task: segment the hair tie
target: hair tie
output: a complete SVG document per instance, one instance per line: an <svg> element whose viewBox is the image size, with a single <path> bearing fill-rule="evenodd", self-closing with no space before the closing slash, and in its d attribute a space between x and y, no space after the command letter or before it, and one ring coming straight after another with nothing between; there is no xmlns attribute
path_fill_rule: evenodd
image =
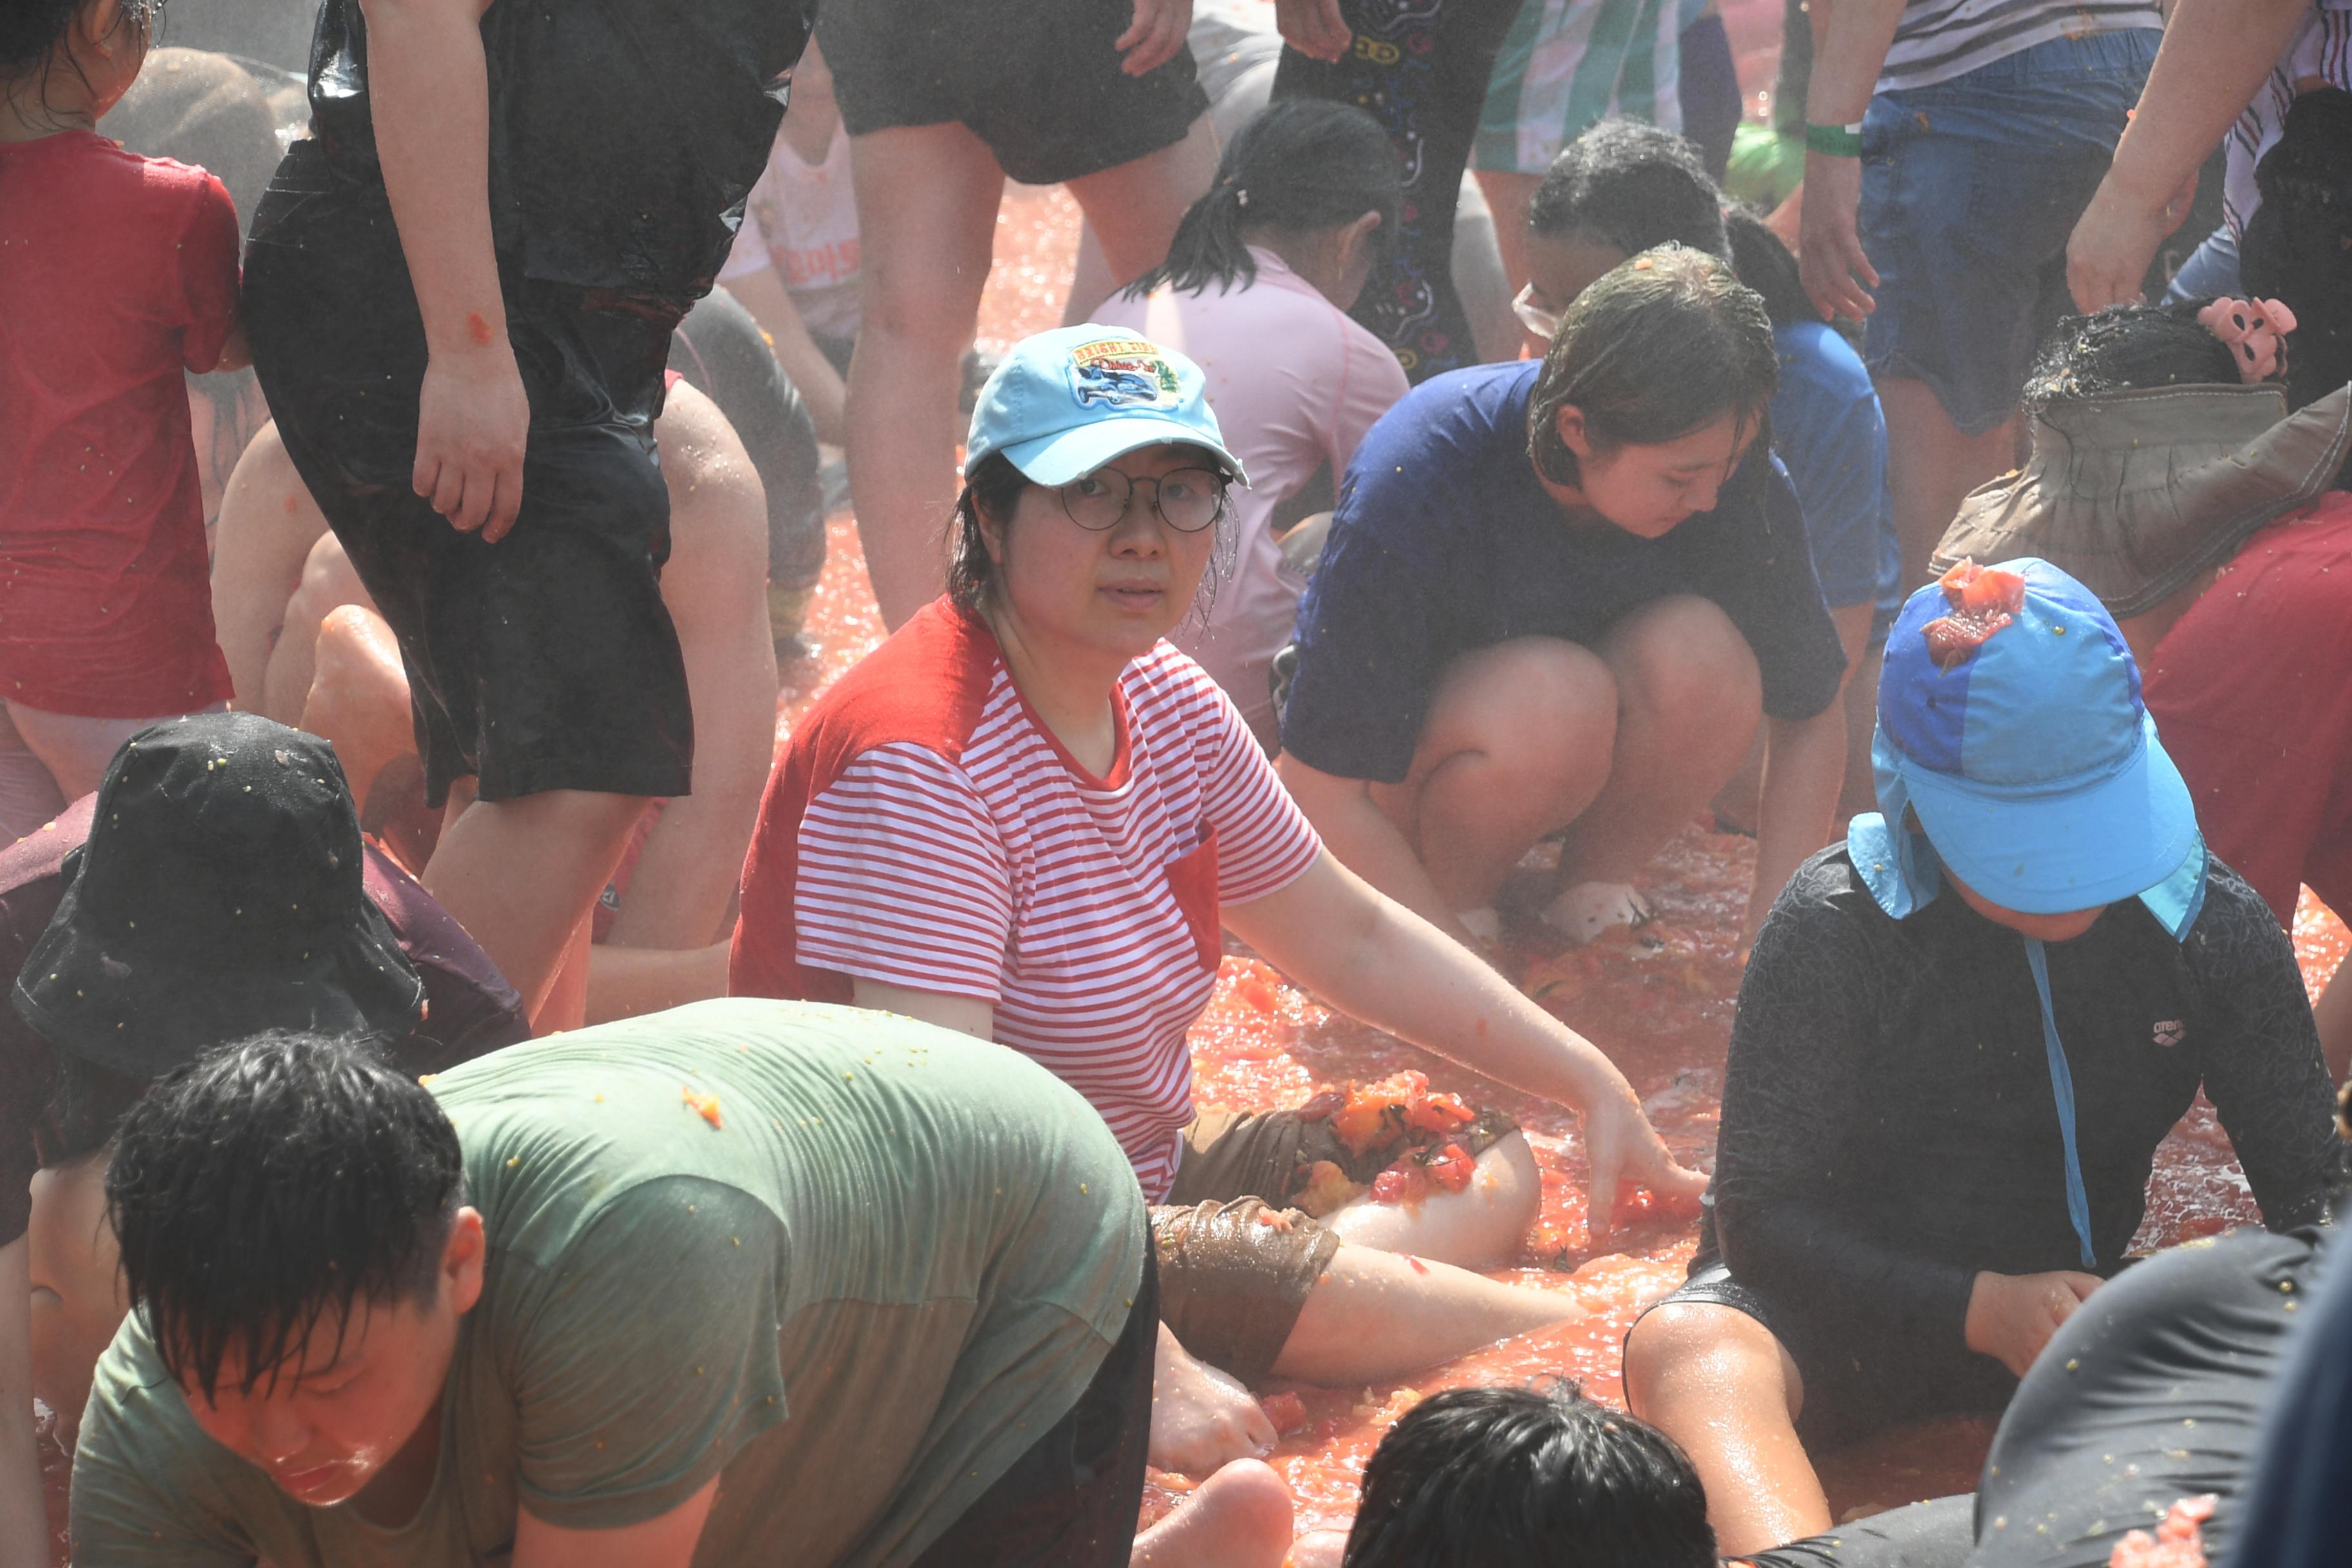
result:
<svg viewBox="0 0 2352 1568"><path fill-rule="evenodd" d="M2222 297L2198 311L2197 321L2231 350L2242 384L2253 384L2269 379L2284 368L2286 336L2294 331L2298 322L2292 310L2277 300L2251 300Z"/></svg>
<svg viewBox="0 0 2352 1568"><path fill-rule="evenodd" d="M1236 205L1243 208L1246 208L1248 202L1248 193L1245 187L1236 189Z"/></svg>

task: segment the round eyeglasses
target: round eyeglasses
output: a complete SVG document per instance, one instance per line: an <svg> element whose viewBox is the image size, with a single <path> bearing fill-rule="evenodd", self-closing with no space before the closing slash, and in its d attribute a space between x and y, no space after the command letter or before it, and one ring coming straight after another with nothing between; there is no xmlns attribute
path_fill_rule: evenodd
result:
<svg viewBox="0 0 2352 1568"><path fill-rule="evenodd" d="M1179 532L1196 532L1214 525L1224 508L1225 477L1213 469L1183 468L1155 478L1134 478L1108 466L1057 489L1064 509L1073 522L1090 531L1106 531L1117 526L1127 511L1136 486L1150 483L1153 488L1153 507L1163 522Z"/></svg>

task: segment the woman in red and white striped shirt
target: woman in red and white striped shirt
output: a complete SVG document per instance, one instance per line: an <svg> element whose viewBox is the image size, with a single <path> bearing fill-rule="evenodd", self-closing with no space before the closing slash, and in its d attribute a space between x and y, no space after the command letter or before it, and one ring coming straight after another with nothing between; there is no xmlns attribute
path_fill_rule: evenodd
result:
<svg viewBox="0 0 2352 1568"><path fill-rule="evenodd" d="M1000 1041L1046 1065L1086 1096L1119 1137L1151 1202L1288 1198L1315 1143L1294 1119L1250 1118L1234 1141L1209 1147L1195 1126L1186 1031L1211 995L1226 925L1270 962L1350 1015L1583 1113L1595 1225L1604 1224L1620 1176L1672 1194L1696 1194L1704 1179L1675 1164L1614 1066L1469 953L1339 866L1287 797L1239 712L1198 665L1160 640L1192 606L1218 542L1226 479L1238 477L1189 359L1119 330L1089 325L1042 334L1017 347L984 389L972 425L950 588L814 705L776 765L746 867L730 990L885 1007ZM1244 1341L1206 1351L1186 1332L1181 1251L1162 1218L1166 1317L1192 1351L1243 1373L1360 1380L1369 1358L1418 1365L1565 1314L1560 1297L1507 1289L1454 1269L1413 1271L1371 1247L1398 1247L1475 1264L1517 1247L1539 1194L1523 1139L1510 1131L1479 1155L1477 1178L1407 1213L1388 1205L1243 1228L1290 1237L1288 1279L1254 1281L1276 1300ZM1339 1300L1306 1301L1325 1275L1389 1300L1377 1335ZM1182 1215L1209 1237L1228 1202Z"/></svg>

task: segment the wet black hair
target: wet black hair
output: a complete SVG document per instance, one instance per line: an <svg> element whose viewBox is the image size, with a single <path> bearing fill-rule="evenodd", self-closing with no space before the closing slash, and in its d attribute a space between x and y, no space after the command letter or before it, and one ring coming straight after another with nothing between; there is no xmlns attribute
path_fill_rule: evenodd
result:
<svg viewBox="0 0 2352 1568"><path fill-rule="evenodd" d="M2210 299L2190 301L2112 306L2091 315L2063 318L2042 344L2024 386L2021 403L2030 413L2046 419L2067 404L2125 391L2183 384L2240 384L2241 377L2231 350L2195 319Z"/></svg>
<svg viewBox="0 0 2352 1568"><path fill-rule="evenodd" d="M989 553L982 525L982 513L1001 526L1008 524L1021 495L1032 483L1002 451L986 454L967 475L952 517L946 592L953 604L976 615L984 608L996 585L996 566Z"/></svg>
<svg viewBox="0 0 2352 1568"><path fill-rule="evenodd" d="M1287 99L1272 103L1244 124L1223 152L1212 189L1191 206L1181 221L1165 261L1132 284L1127 292L1139 299L1162 287L1196 293L1213 284L1229 289L1254 281L1257 265L1247 250L1247 236L1266 229L1308 232L1350 224L1370 211L1382 219L1371 237L1377 247L1391 246L1398 233L1402 202L1402 178L1394 149L1374 118L1356 106L1312 99Z"/></svg>
<svg viewBox="0 0 2352 1568"><path fill-rule="evenodd" d="M355 1302L430 1301L464 1186L457 1131L429 1092L358 1042L280 1031L223 1047L158 1080L122 1120L106 1184L131 1307L143 1312L166 1372L209 1394L217 1386L225 1356L236 1352L243 1390L273 1382L290 1361L298 1375L311 1330L331 1314L340 1341Z"/></svg>
<svg viewBox="0 0 2352 1568"><path fill-rule="evenodd" d="M1573 302L1544 360L1529 399L1529 457L1539 475L1559 485L1580 484L1577 457L1558 434L1557 415L1566 405L1580 410L1591 442L1601 449L1663 443L1698 430L1728 412L1769 442L1769 404L1777 386L1778 359L1769 319L1760 297L1741 284L1725 261L1677 244L1643 251L1592 284Z"/></svg>
<svg viewBox="0 0 2352 1568"><path fill-rule="evenodd" d="M2327 87L2299 93L2286 112L2279 140L2258 163L2254 174L2262 203L2248 221L2241 243L2241 279L2249 296L2278 298L2296 313L2298 326L2288 341L2286 381L2290 407L2300 408L2352 382L2352 93Z"/></svg>
<svg viewBox="0 0 2352 1568"><path fill-rule="evenodd" d="M1702 1484L1691 1462L1673 1440L1638 1418L1591 1402L1572 1384L1559 1383L1547 1390L1494 1387L1445 1391L1421 1402L1387 1433L1365 1467L1360 1502L1344 1552L1346 1568L1716 1568L1716 1546Z"/></svg>
<svg viewBox="0 0 2352 1568"><path fill-rule="evenodd" d="M0 80L21 79L42 72L64 47L73 23L97 2L93 0L9 0L0 6ZM152 38L162 15L162 0L119 0L118 28L128 27L143 39Z"/></svg>
<svg viewBox="0 0 2352 1568"><path fill-rule="evenodd" d="M1739 280L1760 296L1771 322L1777 327L1804 321L1819 321L1822 318L1802 286L1798 258L1755 209L1743 204L1727 207L1723 215L1731 259Z"/></svg>
<svg viewBox="0 0 2352 1568"><path fill-rule="evenodd" d="M1528 232L1545 238L1581 233L1631 256L1671 241L1726 260L1732 258L1722 213L1722 195L1694 145L1681 135L1640 122L1612 119L1592 126L1563 150L1545 175L1528 207Z"/></svg>

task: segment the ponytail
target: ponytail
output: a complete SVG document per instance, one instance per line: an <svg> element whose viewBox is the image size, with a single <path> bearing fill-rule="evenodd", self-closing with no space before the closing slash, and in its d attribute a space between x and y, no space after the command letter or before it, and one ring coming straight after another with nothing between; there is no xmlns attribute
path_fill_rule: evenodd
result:
<svg viewBox="0 0 2352 1568"><path fill-rule="evenodd" d="M1126 294L1139 300L1161 288L1197 294L1213 284L1226 290L1254 282L1257 268L1246 247L1249 235L1267 229L1310 231L1344 226L1370 211L1381 216L1375 238L1383 245L1393 242L1402 208L1402 184L1395 153L1375 120L1354 106L1316 100L1283 100L1268 106L1242 127L1223 154L1213 187L1185 212L1164 262L1130 285Z"/></svg>

